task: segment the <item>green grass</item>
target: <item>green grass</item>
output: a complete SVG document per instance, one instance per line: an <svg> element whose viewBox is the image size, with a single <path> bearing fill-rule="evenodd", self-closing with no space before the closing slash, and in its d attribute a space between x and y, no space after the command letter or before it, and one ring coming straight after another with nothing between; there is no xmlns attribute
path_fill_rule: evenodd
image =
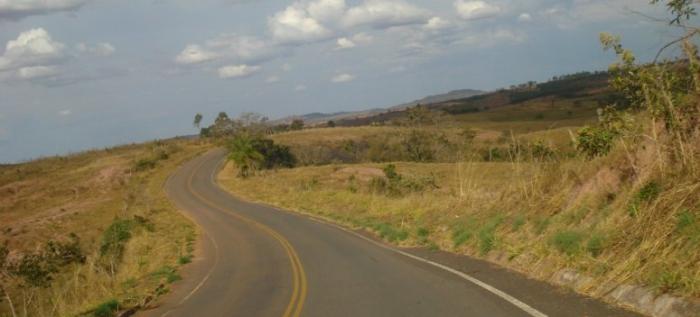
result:
<svg viewBox="0 0 700 317"><path fill-rule="evenodd" d="M92 316L97 317L113 317L119 308L119 302L115 299L111 299L96 307L92 315Z"/></svg>
<svg viewBox="0 0 700 317"><path fill-rule="evenodd" d="M556 233L555 233L551 240L551 244L560 252L570 256L577 254L581 249L581 244L584 239L584 235L580 232L576 231L561 231Z"/></svg>

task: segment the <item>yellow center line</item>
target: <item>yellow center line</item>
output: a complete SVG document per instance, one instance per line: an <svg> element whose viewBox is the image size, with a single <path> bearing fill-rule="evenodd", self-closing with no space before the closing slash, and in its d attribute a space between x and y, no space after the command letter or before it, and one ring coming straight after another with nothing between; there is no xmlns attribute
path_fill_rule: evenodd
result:
<svg viewBox="0 0 700 317"><path fill-rule="evenodd" d="M195 191L192 185L195 174L203 166L206 160L197 165L189 176L187 183L187 189L195 196L205 204L212 208L235 217L245 222L261 229L277 240L285 250L289 259L292 270L293 280L293 291L288 305L282 317L297 317L301 314L307 293L307 282L305 273L301 262L295 250L286 238L271 228L263 224L241 215L230 211L222 207Z"/></svg>

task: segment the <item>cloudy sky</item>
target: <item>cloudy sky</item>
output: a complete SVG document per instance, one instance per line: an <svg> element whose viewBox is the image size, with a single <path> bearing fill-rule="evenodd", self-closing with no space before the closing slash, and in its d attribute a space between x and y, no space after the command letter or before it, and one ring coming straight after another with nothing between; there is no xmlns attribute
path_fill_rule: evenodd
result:
<svg viewBox="0 0 700 317"><path fill-rule="evenodd" d="M647 0L311 0L292 1L262 0L0 0L0 163L123 143L194 133L192 118L197 111L203 113L207 122L220 110L233 116L244 111L254 111L276 118L292 114L354 110L390 106L428 95L463 88L490 90L530 80L544 80L554 75L578 71L605 69L614 57L601 51L596 39L601 30L623 35L624 43L647 61L663 43L674 36L673 30L641 16L638 12L663 18L663 8L649 6Z"/></svg>

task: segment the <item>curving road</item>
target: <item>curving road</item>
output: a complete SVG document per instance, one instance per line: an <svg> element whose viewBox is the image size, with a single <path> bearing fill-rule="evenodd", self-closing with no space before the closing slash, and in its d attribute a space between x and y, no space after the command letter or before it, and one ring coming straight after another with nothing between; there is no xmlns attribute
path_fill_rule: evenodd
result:
<svg viewBox="0 0 700 317"><path fill-rule="evenodd" d="M461 316L638 316L632 313L537 282L485 262L447 253L422 250L396 250L359 234L306 217L263 205L250 203L238 199L219 188L214 179L224 156L223 150L214 150L186 164L170 177L165 189L173 202L199 224L203 232L197 258L185 273L185 279L154 309L140 313L146 316ZM433 258L435 262L424 259Z"/></svg>

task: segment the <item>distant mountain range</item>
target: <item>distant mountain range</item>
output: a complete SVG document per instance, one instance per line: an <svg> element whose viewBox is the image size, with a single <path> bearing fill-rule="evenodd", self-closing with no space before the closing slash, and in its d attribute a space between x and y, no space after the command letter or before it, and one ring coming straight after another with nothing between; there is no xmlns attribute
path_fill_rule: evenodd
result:
<svg viewBox="0 0 700 317"><path fill-rule="evenodd" d="M466 98L485 93L484 91L469 89L451 91L447 93L428 96L418 100L386 108L378 108L361 111L349 112L321 113L317 112L301 115L291 116L272 121L272 123L277 124L289 123L296 119L301 119L308 125L316 125L325 123L329 121L336 121L348 119L354 119L367 117L390 111L398 111L420 104L430 104L453 100Z"/></svg>

